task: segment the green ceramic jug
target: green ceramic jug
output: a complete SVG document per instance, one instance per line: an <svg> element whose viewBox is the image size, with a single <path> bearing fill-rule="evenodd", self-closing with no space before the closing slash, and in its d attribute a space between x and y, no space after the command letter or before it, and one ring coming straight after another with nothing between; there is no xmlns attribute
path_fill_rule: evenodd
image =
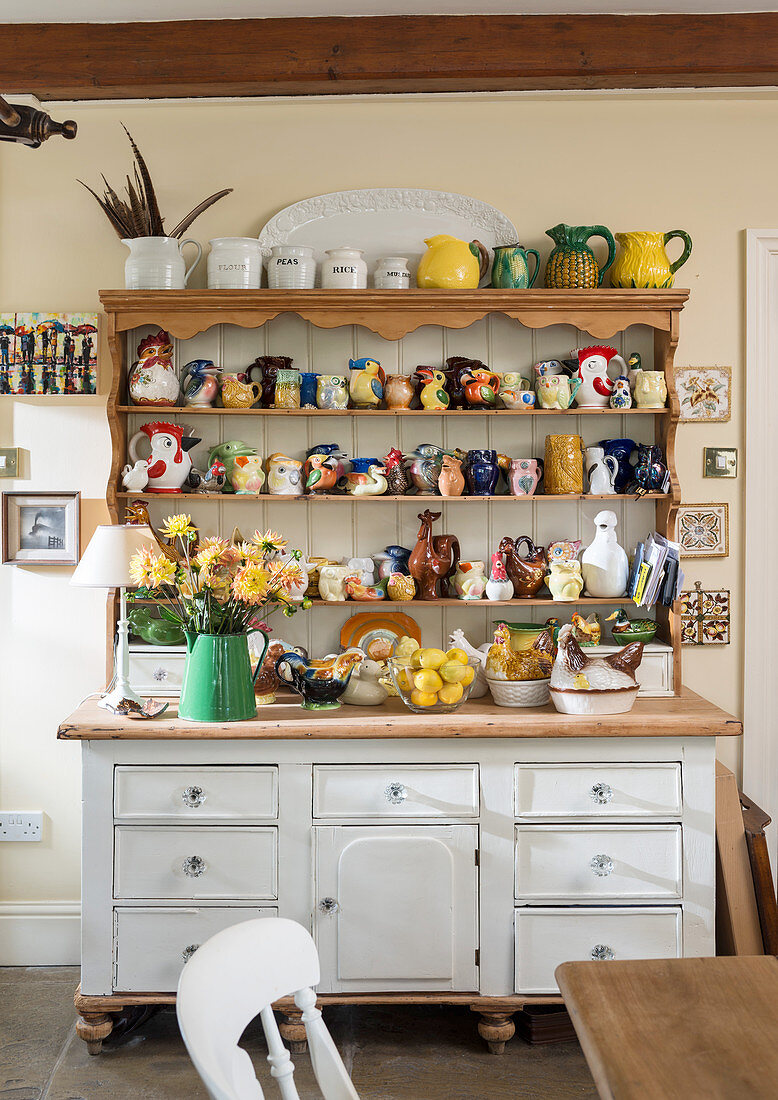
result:
<svg viewBox="0 0 778 1100"><path fill-rule="evenodd" d="M264 647L255 671L252 675L246 634L228 635L201 634L186 630L187 657L178 713L180 718L196 722L227 722L247 720L256 717L256 704L254 692L254 681L263 663L268 644L268 636L264 635Z"/></svg>
<svg viewBox="0 0 778 1100"><path fill-rule="evenodd" d="M496 289L528 289L534 286L539 271L540 257L539 252L534 249L523 249L519 243L501 246L495 246L491 277L491 286ZM535 267L531 278L529 274L528 258L531 254L535 259Z"/></svg>

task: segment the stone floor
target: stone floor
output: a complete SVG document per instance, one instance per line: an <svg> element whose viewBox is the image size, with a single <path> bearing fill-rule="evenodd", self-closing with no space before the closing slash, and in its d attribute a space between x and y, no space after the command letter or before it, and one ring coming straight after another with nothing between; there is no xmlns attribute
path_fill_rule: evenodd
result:
<svg viewBox="0 0 778 1100"><path fill-rule="evenodd" d="M471 1100L482 1097L486 1100L596 1100L597 1095L581 1051L575 1041L547 1046L531 1046L514 1037L503 1056L490 1056L476 1033L474 1014L463 1008L356 1008L334 1006L326 1011L326 1021L362 1100ZM72 995L79 977L75 968L0 968L0 1100L207 1100L206 1093L193 1068L179 1035L174 1010L160 1011L122 1045L106 1047L101 1055L92 1058L75 1034ZM262 1031L253 1025L246 1032L243 1044L252 1056L269 1100L279 1095L268 1075ZM308 1055L294 1056L300 1100L314 1100L320 1096L312 1077Z"/></svg>

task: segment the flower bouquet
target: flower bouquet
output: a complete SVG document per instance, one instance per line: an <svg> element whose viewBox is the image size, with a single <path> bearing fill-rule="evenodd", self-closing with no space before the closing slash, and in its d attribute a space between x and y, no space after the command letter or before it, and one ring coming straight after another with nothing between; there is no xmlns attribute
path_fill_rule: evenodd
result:
<svg viewBox="0 0 778 1100"><path fill-rule="evenodd" d="M136 598L159 599L159 616L181 626L186 637L187 658L178 716L194 721L240 721L256 716L256 707L247 640L249 633L259 631L265 642L254 675L261 669L268 643L266 617L280 608L287 617L310 606L310 600L298 598L304 579L300 550L286 551L286 541L273 531L255 532L251 540L236 542L216 536L198 540L198 532L189 515L181 514L168 517L161 530L170 541L169 546L159 540L159 554L146 546L131 558L131 574L138 587Z"/></svg>

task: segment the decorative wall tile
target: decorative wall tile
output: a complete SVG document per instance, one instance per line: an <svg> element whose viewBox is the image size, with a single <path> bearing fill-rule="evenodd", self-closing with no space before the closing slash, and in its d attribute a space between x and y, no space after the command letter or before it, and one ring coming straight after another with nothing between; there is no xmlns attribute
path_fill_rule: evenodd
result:
<svg viewBox="0 0 778 1100"><path fill-rule="evenodd" d="M683 592L681 596L681 616L682 628L681 641L683 645L730 644L730 590L702 590L702 582L696 581L694 590Z"/></svg>
<svg viewBox="0 0 778 1100"><path fill-rule="evenodd" d="M694 367L676 368L674 374L680 405L680 420L688 422L702 422L729 421L731 413L731 367Z"/></svg>
<svg viewBox="0 0 778 1100"><path fill-rule="evenodd" d="M681 505L678 510L676 535L682 557L724 557L728 555L728 505L724 503Z"/></svg>

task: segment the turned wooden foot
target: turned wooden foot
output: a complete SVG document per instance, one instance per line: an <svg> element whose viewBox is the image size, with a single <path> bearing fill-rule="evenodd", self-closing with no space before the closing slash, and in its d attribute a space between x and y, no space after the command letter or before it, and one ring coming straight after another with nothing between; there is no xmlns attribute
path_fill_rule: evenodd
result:
<svg viewBox="0 0 778 1100"><path fill-rule="evenodd" d="M110 1035L114 1025L113 1017L105 1013L93 1013L82 1011L76 1023L76 1032L81 1039L86 1042L89 1055L97 1055L101 1052L103 1041Z"/></svg>
<svg viewBox="0 0 778 1100"><path fill-rule="evenodd" d="M306 1053L308 1048L305 1027L302 1022L302 1011L284 1008L281 1012L281 1019L279 1023L279 1030L282 1037L287 1044L291 1053L296 1054Z"/></svg>
<svg viewBox="0 0 778 1100"><path fill-rule="evenodd" d="M490 1053L497 1055L503 1054L506 1042L512 1038L515 1032L512 1012L488 1012L480 1011L480 1018L478 1024L479 1035L486 1041Z"/></svg>

